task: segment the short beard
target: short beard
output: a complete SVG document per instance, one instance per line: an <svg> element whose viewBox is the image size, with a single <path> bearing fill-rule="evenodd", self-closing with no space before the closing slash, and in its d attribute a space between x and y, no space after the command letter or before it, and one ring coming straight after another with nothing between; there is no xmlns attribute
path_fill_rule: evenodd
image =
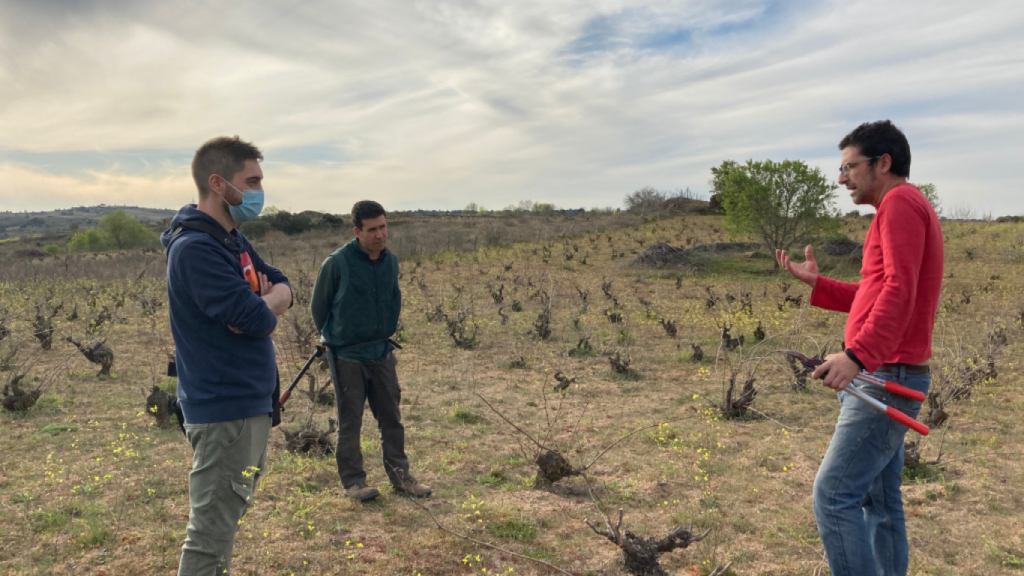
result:
<svg viewBox="0 0 1024 576"><path fill-rule="evenodd" d="M873 173L868 176L869 180L863 183L863 185L857 184L856 193L854 200L854 204L859 205L867 204L869 205L873 204L869 197L870 191L874 186L876 179Z"/></svg>

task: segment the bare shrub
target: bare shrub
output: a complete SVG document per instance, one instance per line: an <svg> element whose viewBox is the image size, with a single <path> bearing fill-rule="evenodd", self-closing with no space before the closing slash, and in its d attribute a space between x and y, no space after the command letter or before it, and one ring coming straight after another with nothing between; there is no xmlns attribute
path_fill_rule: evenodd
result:
<svg viewBox="0 0 1024 576"><path fill-rule="evenodd" d="M691 343L691 354L690 361L693 363L697 363L701 362L704 358L704 353L702 349L699 345L695 343Z"/></svg>
<svg viewBox="0 0 1024 576"><path fill-rule="evenodd" d="M677 336L677 327L675 322L673 321L662 318L659 322L662 327L666 333L669 337L674 338Z"/></svg>
<svg viewBox="0 0 1024 576"><path fill-rule="evenodd" d="M605 528L600 528L588 519L584 522L597 534L603 536L622 550L625 571L634 576L672 576L661 567L658 559L663 554L687 547L706 538L711 531L711 528L697 535L692 530L692 525L687 528L680 525L663 538L641 537L628 530L622 530L623 512L620 508L617 522L613 524L602 511ZM722 576L729 570L731 563L721 567L716 567L708 576Z"/></svg>
<svg viewBox="0 0 1024 576"><path fill-rule="evenodd" d="M337 421L329 417L329 429L322 432L310 418L299 430L282 430L286 440L286 449L292 452L312 456L319 456L332 454L335 449L334 434L336 430Z"/></svg>
<svg viewBox="0 0 1024 576"><path fill-rule="evenodd" d="M54 329L54 318L63 307L63 302L54 305L49 299L44 303L36 304L36 314L32 326L34 331L33 336L40 342L42 349L47 351L51 349Z"/></svg>
<svg viewBox="0 0 1024 576"><path fill-rule="evenodd" d="M110 371L114 362L114 355L111 349L106 345L105 340L93 342L85 345L75 340L70 336L65 339L75 346L84 357L90 362L102 366L96 376L110 376Z"/></svg>
<svg viewBox="0 0 1024 576"><path fill-rule="evenodd" d="M552 332L551 328L552 308L551 299L546 291L541 291L541 310L536 321L534 323L534 331L538 338L545 340L551 336Z"/></svg>
<svg viewBox="0 0 1024 576"><path fill-rule="evenodd" d="M146 412L153 417L158 428L166 429L171 427L171 416L174 411L171 402L171 396L157 386L153 386L151 392L146 398Z"/></svg>
<svg viewBox="0 0 1024 576"><path fill-rule="evenodd" d="M660 209L667 199L667 194L649 186L646 186L625 196L624 201L627 210L642 213L652 212Z"/></svg>
<svg viewBox="0 0 1024 576"><path fill-rule="evenodd" d="M756 378L749 376L743 383L742 391L736 392L736 380L739 372L734 371L730 376L727 390L726 390L723 404L720 407L721 414L726 418L739 418L745 416L749 407L753 402L758 393L754 385Z"/></svg>
<svg viewBox="0 0 1024 576"><path fill-rule="evenodd" d="M471 313L467 308L461 307L453 314L444 314L447 332L448 335L456 347L464 350L471 350L476 348L479 343L477 339L478 326L473 322L471 331L469 327L470 323Z"/></svg>

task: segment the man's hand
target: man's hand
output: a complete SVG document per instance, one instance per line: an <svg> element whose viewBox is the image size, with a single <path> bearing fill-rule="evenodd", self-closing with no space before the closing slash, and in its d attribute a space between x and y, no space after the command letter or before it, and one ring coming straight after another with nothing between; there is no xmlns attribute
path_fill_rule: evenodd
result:
<svg viewBox="0 0 1024 576"><path fill-rule="evenodd" d="M838 353L827 356L825 362L816 368L812 375L814 379L823 378L823 385L837 391L842 391L861 371L860 367L844 353Z"/></svg>
<svg viewBox="0 0 1024 576"><path fill-rule="evenodd" d="M287 284L280 284L274 285L268 280L265 274L258 274L260 284L262 297L270 310L278 317L282 316L288 309L291 303L291 291Z"/></svg>
<svg viewBox="0 0 1024 576"><path fill-rule="evenodd" d="M808 245L805 249L805 262L797 264L791 261L786 250L776 250L776 258L779 266L784 268L788 271L796 278L814 288L816 284L819 274L818 267L814 258L812 246Z"/></svg>

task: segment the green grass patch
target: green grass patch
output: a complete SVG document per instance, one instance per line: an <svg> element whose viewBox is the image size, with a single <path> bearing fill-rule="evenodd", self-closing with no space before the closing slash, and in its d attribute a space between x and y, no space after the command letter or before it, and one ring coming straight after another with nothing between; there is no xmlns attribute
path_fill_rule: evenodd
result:
<svg viewBox="0 0 1024 576"><path fill-rule="evenodd" d="M77 538L77 542L83 546L88 547L100 546L107 542L113 535L112 531L102 522L96 518L89 518L84 532Z"/></svg>
<svg viewBox="0 0 1024 576"><path fill-rule="evenodd" d="M910 481L914 481L918 483L931 482L940 479L944 468L940 466L931 466L924 462L911 466L905 466L902 473L904 480Z"/></svg>
<svg viewBox="0 0 1024 576"><path fill-rule="evenodd" d="M32 530L37 533L42 534L50 534L60 532L64 530L70 525L72 517L67 508L45 511L41 510L32 514Z"/></svg>
<svg viewBox="0 0 1024 576"><path fill-rule="evenodd" d="M177 387L177 378L169 378L164 380L157 384L157 387L169 395L176 395Z"/></svg>
<svg viewBox="0 0 1024 576"><path fill-rule="evenodd" d="M323 486L315 482L302 482L298 484L298 491L305 493L316 493L321 492L324 488Z"/></svg>
<svg viewBox="0 0 1024 576"><path fill-rule="evenodd" d="M636 382L644 380L644 375L639 371L630 367L625 373L612 372L612 380L618 382Z"/></svg>
<svg viewBox="0 0 1024 576"><path fill-rule="evenodd" d="M63 432L74 432L78 430L78 426L77 425L62 423L51 423L42 427L39 432L47 434L52 436L56 436Z"/></svg>
<svg viewBox="0 0 1024 576"><path fill-rule="evenodd" d="M478 424L482 421L482 417L472 412L456 403L449 412L448 419L450 422L471 425Z"/></svg>
<svg viewBox="0 0 1024 576"><path fill-rule="evenodd" d="M497 537L504 539L520 541L528 541L533 540L536 536L536 529L531 523L523 522L513 519L507 519L500 522L492 522L486 524L486 529Z"/></svg>

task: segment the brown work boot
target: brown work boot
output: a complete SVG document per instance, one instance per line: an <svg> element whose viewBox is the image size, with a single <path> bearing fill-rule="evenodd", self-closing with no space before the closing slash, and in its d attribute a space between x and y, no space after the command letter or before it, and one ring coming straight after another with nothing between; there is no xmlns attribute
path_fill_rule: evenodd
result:
<svg viewBox="0 0 1024 576"><path fill-rule="evenodd" d="M345 489L345 496L359 501L364 502L372 500L379 496L379 491L375 488L363 483L351 486Z"/></svg>
<svg viewBox="0 0 1024 576"><path fill-rule="evenodd" d="M403 494L403 493L414 498L425 498L432 495L432 489L412 478L410 478L399 484L392 484L396 493Z"/></svg>

